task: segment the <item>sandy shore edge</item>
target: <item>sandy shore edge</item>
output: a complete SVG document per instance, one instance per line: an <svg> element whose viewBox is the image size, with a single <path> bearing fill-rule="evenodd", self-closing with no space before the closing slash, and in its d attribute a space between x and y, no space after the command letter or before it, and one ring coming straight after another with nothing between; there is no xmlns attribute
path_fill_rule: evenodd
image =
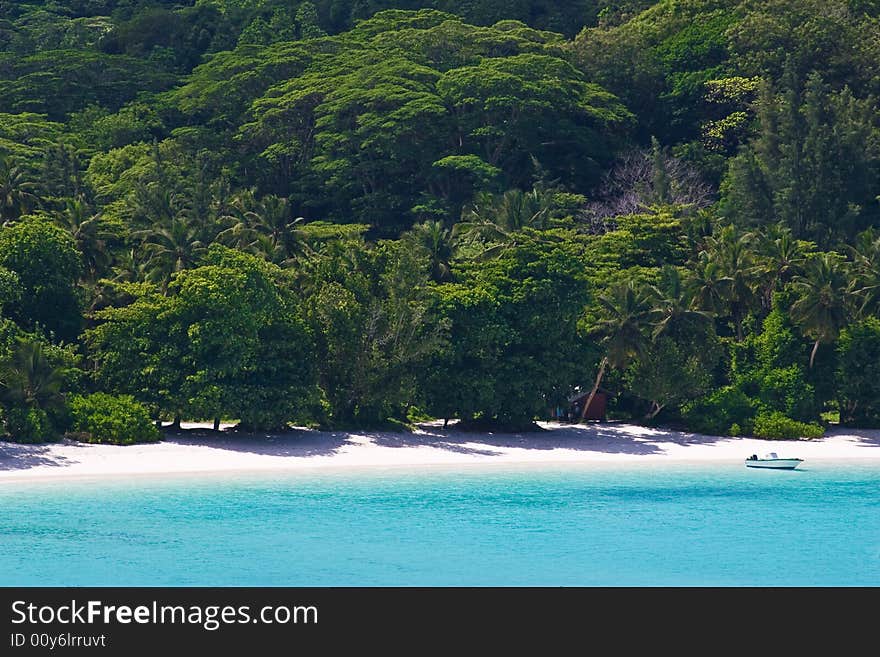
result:
<svg viewBox="0 0 880 657"><path fill-rule="evenodd" d="M203 432L203 425L183 425L189 430L156 444L127 446L91 445L68 441L47 445L22 445L0 442L0 482L78 478L303 471L326 468L387 468L434 466L516 465L635 464L659 464L677 462L740 462L749 455L771 452L805 459L805 464L852 459L880 462L880 430L833 429L824 438L807 441L778 441L710 436L617 423L576 426L541 423L545 431L519 434L469 433L428 425L417 432L335 432L300 430L278 435L247 435Z"/></svg>

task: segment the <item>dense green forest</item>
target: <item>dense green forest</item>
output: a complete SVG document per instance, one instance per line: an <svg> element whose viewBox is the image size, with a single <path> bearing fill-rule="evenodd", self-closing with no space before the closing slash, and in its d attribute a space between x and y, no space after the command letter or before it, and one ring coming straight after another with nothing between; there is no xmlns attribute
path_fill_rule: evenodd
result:
<svg viewBox="0 0 880 657"><path fill-rule="evenodd" d="M526 428L580 392L608 390L611 417L663 423L705 433L776 438L819 436L828 423L880 427L880 3L876 0L505 0L195 0L83 0L40 2L24 0L0 4L0 405L7 438L31 443L68 436L101 442L156 440L160 421L233 420L246 430L278 430L291 423L337 427L407 425L427 418L460 419L466 425Z"/></svg>

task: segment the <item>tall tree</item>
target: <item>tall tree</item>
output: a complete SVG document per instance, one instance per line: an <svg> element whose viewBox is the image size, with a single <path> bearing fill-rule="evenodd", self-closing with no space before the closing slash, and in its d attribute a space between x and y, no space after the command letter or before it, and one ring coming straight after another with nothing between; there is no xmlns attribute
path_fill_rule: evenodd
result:
<svg viewBox="0 0 880 657"><path fill-rule="evenodd" d="M724 315L732 320L737 341L742 341L744 336L744 322L747 316L758 304L756 289L757 283L754 266L754 254L750 246L750 235L738 230L731 224L720 228L715 234L705 240L705 249L709 260L718 263L721 274L725 280L723 288L724 294Z"/></svg>
<svg viewBox="0 0 880 657"><path fill-rule="evenodd" d="M35 207L39 201L34 192L36 185L35 181L31 180L26 170L20 166L7 156L0 156L0 217L3 225L15 220Z"/></svg>
<svg viewBox="0 0 880 657"><path fill-rule="evenodd" d="M857 296L857 313L864 316L880 315L880 235L873 229L869 229L859 234L854 244L846 246L851 258L852 266L851 273L855 276L854 285L854 291Z"/></svg>
<svg viewBox="0 0 880 657"><path fill-rule="evenodd" d="M244 250L262 255L269 261L279 265L291 264L296 256L301 255L308 250L306 234L301 229L306 220L302 217L293 218L289 199L268 195L259 200L255 198L252 189L240 194L233 204L236 215L233 224L218 235L219 239Z"/></svg>
<svg viewBox="0 0 880 657"><path fill-rule="evenodd" d="M664 266L660 273L660 283L650 287L650 293L653 297L651 316L653 327L652 335L655 339L663 335L676 338L706 329L713 318L709 313L695 307L692 289L687 280L683 280L679 270L671 266Z"/></svg>
<svg viewBox="0 0 880 657"><path fill-rule="evenodd" d="M791 230L784 226L772 225L757 231L753 234L753 246L758 257L755 264L755 273L760 285L762 305L769 311L772 305L772 297L774 293L780 291L797 275L802 273L807 259L807 254L811 252L813 247L811 243L795 239Z"/></svg>
<svg viewBox="0 0 880 657"><path fill-rule="evenodd" d="M691 276L688 282L690 290L692 307L722 317L726 311L728 300L730 298L733 279L725 274L722 264L711 257L707 251L700 251Z"/></svg>
<svg viewBox="0 0 880 657"><path fill-rule="evenodd" d="M454 232L464 240L481 240L485 245L484 257L494 257L503 250L516 243L517 233L525 228L541 230L548 227L553 205L553 193L545 190L535 188L528 192L517 189L509 190L498 196L487 193L480 194L470 208L466 210L462 221L455 225Z"/></svg>
<svg viewBox="0 0 880 657"><path fill-rule="evenodd" d="M577 242L559 235L553 241L527 229L516 244L494 259L477 264L462 262L454 269L456 282L437 286L432 293L432 323L442 328L443 344L423 368L420 378L427 412L439 417L481 422L510 429L527 428L550 407L564 402L582 375L582 362L587 356L587 343L578 332L577 324L589 297L581 260L582 248Z"/></svg>
<svg viewBox="0 0 880 657"><path fill-rule="evenodd" d="M444 226L441 221L429 221L416 225L401 238L416 247L427 252L429 258L431 279L437 283L450 282L452 278L451 260L456 250L456 240L452 235L452 231Z"/></svg>
<svg viewBox="0 0 880 657"><path fill-rule="evenodd" d="M741 225L759 225L781 222L790 228L795 238L811 240L828 247L839 239L851 239L880 216L876 190L880 175L880 136L875 99L858 99L850 89L834 90L815 73L803 83L792 69L788 69L781 89L765 87L758 100L759 132L749 149L732 161L725 185L724 214Z"/></svg>
<svg viewBox="0 0 880 657"><path fill-rule="evenodd" d="M121 237L101 214L96 212L81 198L66 199L65 210L55 214L55 221L71 235L81 256L82 267L81 269L86 283L94 283L109 267L113 257L109 247L115 241L120 241Z"/></svg>
<svg viewBox="0 0 880 657"><path fill-rule="evenodd" d="M801 326L804 333L814 340L809 362L811 369L820 344L833 342L847 322L850 312L849 283L844 262L837 253L820 253L808 260L805 269L805 273L794 278L791 285L799 297L791 306L791 314Z"/></svg>
<svg viewBox="0 0 880 657"><path fill-rule="evenodd" d="M81 270L81 257L71 236L44 215L26 215L12 225L0 228L0 266L16 273L21 287L21 293L17 301L3 310L5 314L27 330L41 329L55 336L58 340L73 341L79 333L81 325L80 301L76 286Z"/></svg>
<svg viewBox="0 0 880 657"><path fill-rule="evenodd" d="M606 368L623 369L635 358L644 352L647 345L646 330L650 323L653 308L651 293L631 280L615 284L606 294L597 296L598 312L598 320L590 330L590 334L598 338L604 353L599 365L596 379L581 411L581 420L585 417L606 372Z"/></svg>
<svg viewBox="0 0 880 657"><path fill-rule="evenodd" d="M158 225L136 233L135 237L140 237L149 279L159 283L166 289L173 275L194 266L207 247L201 239L200 227L188 221L184 216L172 218L168 225Z"/></svg>

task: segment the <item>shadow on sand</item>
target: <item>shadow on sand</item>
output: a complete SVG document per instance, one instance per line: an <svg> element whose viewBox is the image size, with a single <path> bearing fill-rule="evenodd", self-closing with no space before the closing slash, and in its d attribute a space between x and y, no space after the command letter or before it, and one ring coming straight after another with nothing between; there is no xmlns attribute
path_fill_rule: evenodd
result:
<svg viewBox="0 0 880 657"><path fill-rule="evenodd" d="M453 425L446 430L432 424L420 427L424 433L402 434L381 434L375 440L376 444L389 447L404 447L427 446L454 451L491 455L499 453L491 448L515 448L531 450L550 450L559 449L616 454L648 455L663 453L660 443L673 443L681 445L705 445L725 438L705 436L625 424L609 423L596 423L583 425L551 425L543 431L523 433L486 432L474 433L457 430Z"/></svg>
<svg viewBox="0 0 880 657"><path fill-rule="evenodd" d="M166 431L162 442L183 445L196 445L225 450L263 455L294 457L329 456L333 454L350 441L351 434L346 432L333 432L296 429L281 433L260 433L244 432L232 429L217 431L206 429L183 429L175 432Z"/></svg>
<svg viewBox="0 0 880 657"><path fill-rule="evenodd" d="M21 444L9 442L0 442L0 471L22 470L40 466L64 467L70 464L71 460L63 456L51 453L51 445L43 444L36 445L32 444Z"/></svg>
<svg viewBox="0 0 880 657"><path fill-rule="evenodd" d="M825 437L836 436L844 436L853 438L856 446L876 449L880 447L880 429L855 429L843 427L832 427L826 431Z"/></svg>
<svg viewBox="0 0 880 657"><path fill-rule="evenodd" d="M611 454L648 455L665 453L664 445L705 446L730 439L726 437L695 434L669 429L612 422L581 425L544 424L541 431L516 433L460 430L453 424L444 429L440 423L423 424L416 432L398 431L323 431L307 429L295 429L282 433L251 433L228 428L218 431L199 425L172 432L166 428L164 443L202 446L207 448L260 455L299 458L334 455L347 447L354 447L367 443L386 448L429 448L462 454L489 457L498 456L511 448L527 450L567 450ZM0 441L0 471L24 470L40 466L63 467L74 464L77 460L58 453L51 444L29 445ZM826 436L850 436L857 446L880 450L880 430L856 430L836 427L829 430ZM84 444L65 440L64 447L89 447Z"/></svg>
<svg viewBox="0 0 880 657"><path fill-rule="evenodd" d="M439 424L422 424L417 432L369 431L323 431L300 429L278 434L246 433L228 429L216 432L209 429L193 428L165 434L165 442L187 445L199 445L220 449L266 455L295 457L328 456L338 452L341 448L367 440L377 446L391 448L432 448L468 455L495 456L501 454L501 449L551 450L560 449L617 454L650 455L663 453L660 443L674 443L680 445L706 445L726 438L615 423L581 425L550 425L540 431L519 433L459 431L453 424L444 430Z"/></svg>

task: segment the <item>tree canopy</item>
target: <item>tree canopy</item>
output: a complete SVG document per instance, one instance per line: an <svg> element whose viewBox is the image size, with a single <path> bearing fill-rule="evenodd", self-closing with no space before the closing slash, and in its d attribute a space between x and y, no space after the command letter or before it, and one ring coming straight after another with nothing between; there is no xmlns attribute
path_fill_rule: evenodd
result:
<svg viewBox="0 0 880 657"><path fill-rule="evenodd" d="M877 353L880 296L880 4L866 0L512 0L230 0L36 3L22 0L0 5L0 371L5 377L0 412L7 434L23 441L102 432L118 441L127 417L149 438L148 421L233 420L244 430L279 430L294 424L337 426L409 425L426 417L521 429L602 390L611 416L724 434L815 435L822 421L876 426L878 414L868 361Z"/></svg>

